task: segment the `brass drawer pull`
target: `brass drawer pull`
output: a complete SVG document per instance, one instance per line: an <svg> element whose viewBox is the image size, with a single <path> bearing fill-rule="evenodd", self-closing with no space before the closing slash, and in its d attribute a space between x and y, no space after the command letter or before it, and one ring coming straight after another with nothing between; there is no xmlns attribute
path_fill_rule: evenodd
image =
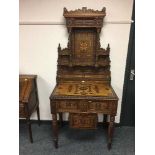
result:
<svg viewBox="0 0 155 155"><path fill-rule="evenodd" d="M92 103L92 101L87 101L90 103Z"/></svg>

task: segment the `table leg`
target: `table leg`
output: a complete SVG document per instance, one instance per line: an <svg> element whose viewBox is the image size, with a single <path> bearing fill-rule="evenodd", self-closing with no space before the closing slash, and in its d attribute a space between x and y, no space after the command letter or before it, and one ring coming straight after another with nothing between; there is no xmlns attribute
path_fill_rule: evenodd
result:
<svg viewBox="0 0 155 155"><path fill-rule="evenodd" d="M39 127L40 125L40 116L39 105L37 108L37 112L38 122Z"/></svg>
<svg viewBox="0 0 155 155"><path fill-rule="evenodd" d="M107 114L103 114L103 125L107 125Z"/></svg>
<svg viewBox="0 0 155 155"><path fill-rule="evenodd" d="M29 138L31 143L33 143L33 140L31 127L31 122L29 118L27 118L27 122L29 133Z"/></svg>
<svg viewBox="0 0 155 155"><path fill-rule="evenodd" d="M58 148L58 129L57 118L57 114L52 114L52 120L53 134L53 139L55 148Z"/></svg>
<svg viewBox="0 0 155 155"><path fill-rule="evenodd" d="M35 84L35 86L36 90L35 88L36 100L38 105L37 110L38 124L40 127L40 116L39 105L39 101L38 92L37 83L37 79L34 80Z"/></svg>
<svg viewBox="0 0 155 155"><path fill-rule="evenodd" d="M108 128L108 149L110 150L111 149L112 139L114 129L114 125L115 117L116 116L110 115L110 120Z"/></svg>
<svg viewBox="0 0 155 155"><path fill-rule="evenodd" d="M62 113L59 113L59 119L60 125L62 128L63 124L63 118Z"/></svg>

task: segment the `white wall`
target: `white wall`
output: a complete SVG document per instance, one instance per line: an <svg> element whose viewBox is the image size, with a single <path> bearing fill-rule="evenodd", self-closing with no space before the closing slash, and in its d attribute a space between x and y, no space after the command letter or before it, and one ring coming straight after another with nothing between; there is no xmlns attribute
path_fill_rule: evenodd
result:
<svg viewBox="0 0 155 155"><path fill-rule="evenodd" d="M64 22L63 15L63 7L66 7L68 10L73 9L81 8L85 6L89 8L101 10L104 5L107 11L107 15L105 19L105 23L101 33L101 44L104 49L110 42L111 50L111 65L112 85L116 92L119 97L119 102L117 115L116 122L119 122L120 116L122 95L125 69L130 27L130 23L132 11L132 6L133 0L86 0L88 1L78 0L69 1L63 0L59 0L55 1L51 0L20 0L20 23L33 22ZM40 104L40 112L42 120L51 120L50 107L49 97L51 92L55 85L56 81L57 51L58 43L60 43L62 47L66 47L67 45L68 36L66 28L64 25L20 25L20 47L19 58L20 74L38 74L38 88ZM32 114L32 119L36 119L36 113ZM101 121L102 117L100 116L99 120ZM65 115L66 120L68 115Z"/></svg>

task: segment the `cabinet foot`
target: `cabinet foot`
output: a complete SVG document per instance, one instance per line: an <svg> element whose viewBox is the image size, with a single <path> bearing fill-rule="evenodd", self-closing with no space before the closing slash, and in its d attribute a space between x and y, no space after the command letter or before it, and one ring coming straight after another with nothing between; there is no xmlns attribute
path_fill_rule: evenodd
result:
<svg viewBox="0 0 155 155"><path fill-rule="evenodd" d="M107 143L109 144L107 146L109 151L111 148L111 143Z"/></svg>
<svg viewBox="0 0 155 155"><path fill-rule="evenodd" d="M58 146L58 140L53 140L54 142L54 146L57 150Z"/></svg>

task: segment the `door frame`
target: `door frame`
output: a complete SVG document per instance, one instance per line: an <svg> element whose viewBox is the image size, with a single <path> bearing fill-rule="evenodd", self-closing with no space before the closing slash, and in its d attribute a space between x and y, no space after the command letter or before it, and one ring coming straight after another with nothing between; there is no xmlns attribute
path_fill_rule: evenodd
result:
<svg viewBox="0 0 155 155"><path fill-rule="evenodd" d="M123 117L125 115L125 111L128 110L124 108L128 107L126 105L127 103L126 99L128 88L129 83L130 69L131 62L133 51L135 52L135 43L134 45L135 41L135 2L133 5L132 18L133 22L131 23L130 34L128 48L128 53L127 55L126 66L124 80L123 93L122 100L121 109L120 124L121 126L125 124L124 123ZM134 124L132 125L128 122L125 123L127 126L135 126Z"/></svg>

